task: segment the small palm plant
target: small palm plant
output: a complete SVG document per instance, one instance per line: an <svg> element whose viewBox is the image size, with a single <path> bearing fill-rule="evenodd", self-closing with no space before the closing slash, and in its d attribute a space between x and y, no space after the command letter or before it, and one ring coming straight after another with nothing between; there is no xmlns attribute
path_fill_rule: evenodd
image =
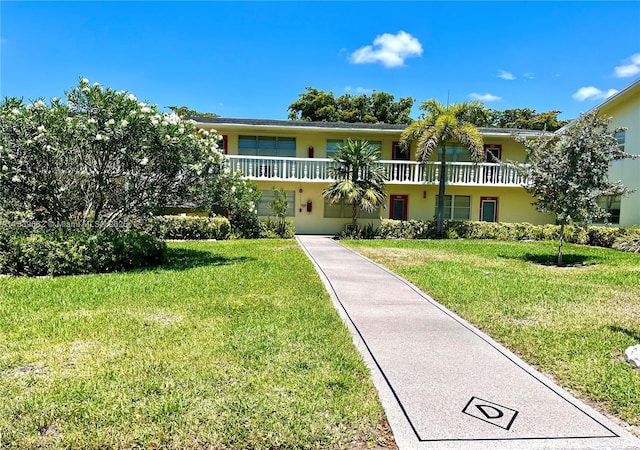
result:
<svg viewBox="0 0 640 450"><path fill-rule="evenodd" d="M378 164L380 157L378 150L369 145L367 140L354 140L348 139L344 145L338 147L338 153L333 156L334 166L328 169L329 176L336 180L322 191L323 196L331 204L339 203L343 201L352 205L352 220L351 229L355 234L358 230L357 220L360 209L371 213L378 208L385 205L386 199L385 183L386 179L383 167Z"/></svg>
<svg viewBox="0 0 640 450"><path fill-rule="evenodd" d="M418 162L425 163L430 157L433 151L439 148L441 153L438 201L437 238L443 238L443 230L445 195L445 187L447 176L446 153L448 144L456 142L461 144L469 150L472 160L477 163L481 162L484 155L482 134L470 119L475 112L482 110L483 106L477 102L465 102L446 106L434 99L423 102L419 108L427 112L421 120L415 121L404 131L401 137L402 144L407 148L415 140L417 157Z"/></svg>

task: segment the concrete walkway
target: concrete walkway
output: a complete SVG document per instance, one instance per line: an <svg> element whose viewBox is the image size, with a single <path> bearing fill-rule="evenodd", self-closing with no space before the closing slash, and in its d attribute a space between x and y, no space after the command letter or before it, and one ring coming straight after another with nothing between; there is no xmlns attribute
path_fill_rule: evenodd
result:
<svg viewBox="0 0 640 450"><path fill-rule="evenodd" d="M372 373L375 384L397 443L401 449L640 449L639 441L613 422L570 395L508 350L432 299L407 281L325 236L297 236L298 241L315 265Z"/></svg>

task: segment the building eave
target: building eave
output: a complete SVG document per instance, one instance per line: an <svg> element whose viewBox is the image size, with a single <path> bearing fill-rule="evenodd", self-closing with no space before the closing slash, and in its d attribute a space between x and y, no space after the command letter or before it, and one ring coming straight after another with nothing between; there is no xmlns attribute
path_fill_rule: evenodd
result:
<svg viewBox="0 0 640 450"><path fill-rule="evenodd" d="M192 119L199 125L208 125L215 129L217 125L229 129L242 129L253 128L282 131L303 130L322 131L361 132L380 134L398 134L405 130L407 126L406 124L382 124L360 123L332 122L316 122L268 119L250 119L228 118L217 117L211 118L193 117ZM479 130L483 136L492 137L509 137L514 135L529 136L533 137L538 136L543 133L541 131L533 130L501 128L490 128L480 127Z"/></svg>
<svg viewBox="0 0 640 450"><path fill-rule="evenodd" d="M588 110L587 114L593 111L597 111L607 107L622 100L633 91L637 88L640 89L640 77L630 84L615 94L614 94L603 101L589 110ZM557 134L562 134L565 130L570 128L574 126L578 119L573 119L572 121L563 127L556 131Z"/></svg>

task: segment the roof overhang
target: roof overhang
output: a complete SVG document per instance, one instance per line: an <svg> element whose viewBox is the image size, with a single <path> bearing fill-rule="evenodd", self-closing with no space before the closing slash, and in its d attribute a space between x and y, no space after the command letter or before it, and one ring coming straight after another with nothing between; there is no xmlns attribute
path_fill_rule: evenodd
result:
<svg viewBox="0 0 640 450"><path fill-rule="evenodd" d="M345 132L394 135L400 134L406 129L407 125L401 124L380 124L333 122L315 122L262 119L247 119L225 118L218 117L214 118L205 118L193 117L197 125L214 129L218 128L242 130L250 130L261 129L273 131L291 132L295 130L309 130L315 132ZM479 128L482 135L489 137L512 137L516 135L532 137L541 135L542 131L532 130L497 128Z"/></svg>

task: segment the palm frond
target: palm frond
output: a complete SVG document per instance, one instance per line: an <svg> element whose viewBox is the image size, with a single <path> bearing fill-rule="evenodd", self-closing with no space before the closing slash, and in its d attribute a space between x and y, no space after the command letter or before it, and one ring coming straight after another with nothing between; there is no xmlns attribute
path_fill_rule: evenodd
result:
<svg viewBox="0 0 640 450"><path fill-rule="evenodd" d="M472 160L477 163L481 162L484 157L483 138L478 128L473 125L464 123L455 130L454 136L456 140L469 150Z"/></svg>

